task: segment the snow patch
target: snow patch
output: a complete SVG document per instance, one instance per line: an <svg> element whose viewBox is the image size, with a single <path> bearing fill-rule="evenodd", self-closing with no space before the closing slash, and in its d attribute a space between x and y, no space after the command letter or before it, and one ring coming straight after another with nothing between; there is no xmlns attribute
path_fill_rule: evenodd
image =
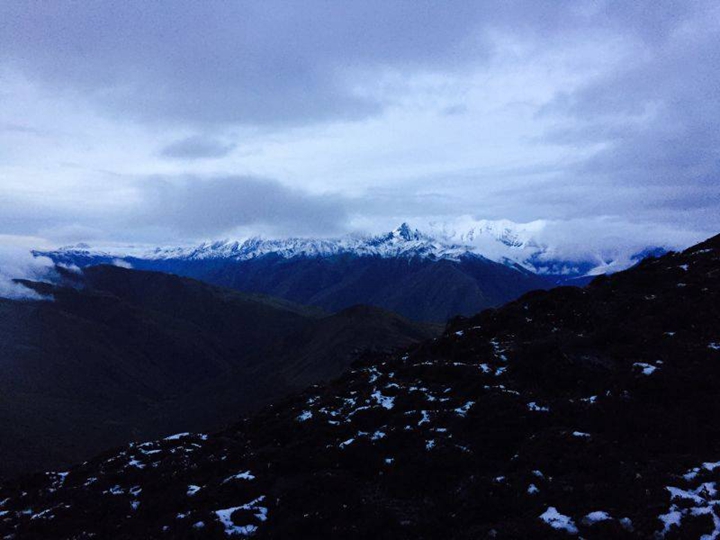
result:
<svg viewBox="0 0 720 540"><path fill-rule="evenodd" d="M560 513L558 511L555 507L548 507L546 511L538 517L541 520L554 529L561 530L573 535L578 534L578 530L575 524L571 518Z"/></svg>
<svg viewBox="0 0 720 540"><path fill-rule="evenodd" d="M610 514L604 511L596 511L588 513L582 520L582 523L590 526L600 522L612 520Z"/></svg>
<svg viewBox="0 0 720 540"><path fill-rule="evenodd" d="M454 412L460 416L465 417L467 414L470 408L474 405L475 401L469 401L464 405L455 409L454 408Z"/></svg>
<svg viewBox="0 0 720 540"><path fill-rule="evenodd" d="M263 522L267 520L267 508L258 505L263 501L265 497L262 496L246 504L240 506L223 509L215 511L216 516L223 526L225 530L225 535L232 536L236 535L249 537L258 531L258 526L254 524L236 525L232 519L232 514L240 510L251 511L255 512L254 516L259 522Z"/></svg>
<svg viewBox="0 0 720 540"><path fill-rule="evenodd" d="M645 363L641 362L637 362L632 365L635 367L641 368L642 372L642 374L648 376L655 372L658 368L657 367L650 364Z"/></svg>
<svg viewBox="0 0 720 540"><path fill-rule="evenodd" d="M168 441L172 441L179 440L183 438L188 437L192 434L188 432L182 432L176 434L165 437L164 440Z"/></svg>
<svg viewBox="0 0 720 540"><path fill-rule="evenodd" d="M343 449L351 444L355 441L355 438L350 438L339 444L339 448Z"/></svg>
<svg viewBox="0 0 720 540"><path fill-rule="evenodd" d="M394 397L384 396L378 389L372 393L371 397L382 407L388 410L392 409L394 405Z"/></svg>
<svg viewBox="0 0 720 540"><path fill-rule="evenodd" d="M541 406L539 405L535 402L530 402L526 405L530 411L537 412L549 412L549 407L545 406Z"/></svg>
<svg viewBox="0 0 720 540"><path fill-rule="evenodd" d="M227 478L223 482L223 484L235 480L241 480L250 481L255 479L255 476L251 473L252 472L248 470L243 472L233 475Z"/></svg>

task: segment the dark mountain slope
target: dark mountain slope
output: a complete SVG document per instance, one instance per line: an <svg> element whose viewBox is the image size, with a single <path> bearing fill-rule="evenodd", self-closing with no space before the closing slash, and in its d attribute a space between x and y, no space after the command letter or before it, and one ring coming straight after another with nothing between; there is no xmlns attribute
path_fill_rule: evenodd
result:
<svg viewBox="0 0 720 540"><path fill-rule="evenodd" d="M205 280L237 289L271 294L305 304L316 305L332 311L359 303L375 305L394 311L416 320L444 321L458 314L472 314L484 308L501 304L530 290L549 287L549 282L527 271L508 267L480 257L465 257L458 261L409 258L358 257L343 255L324 258L309 258L281 259L272 257L236 262L198 277Z"/></svg>
<svg viewBox="0 0 720 540"><path fill-rule="evenodd" d="M333 312L358 304L369 304L393 311L415 320L443 322L456 315L470 315L488 307L500 305L528 291L553 286L554 281L519 267L506 266L475 255L467 255L456 260L421 257L387 257L344 254L325 256L299 256L287 258L271 253L247 260L219 259L141 259L129 257L124 259L137 269L162 271L195 278L209 283L242 291L266 294L307 305L314 305ZM61 263L83 266L112 261L108 258L61 252L44 254Z"/></svg>
<svg viewBox="0 0 720 540"><path fill-rule="evenodd" d="M0 447L0 474L50 467L75 462L108 447L139 438L155 437L180 429L219 428L242 411L255 408L294 389L340 374L364 349L389 350L435 334L435 329L407 321L393 314L367 308L351 319L347 314L330 315L281 300L222 289L196 281L160 273L134 271L108 266L88 267L81 276L64 271L63 284L25 283L55 300L39 302L0 300Z"/></svg>
<svg viewBox="0 0 720 540"><path fill-rule="evenodd" d="M18 537L69 538L218 538L253 535L257 538L588 538L716 538L720 533L720 399L720 235L685 252L647 261L627 272L596 280L586 289L564 288L531 293L498 310L489 310L470 319L456 319L442 337L398 354L371 355L355 364L354 369L332 384L318 386L265 410L214 436L188 435L123 448L100 456L65 473L32 476L1 487L2 531Z"/></svg>

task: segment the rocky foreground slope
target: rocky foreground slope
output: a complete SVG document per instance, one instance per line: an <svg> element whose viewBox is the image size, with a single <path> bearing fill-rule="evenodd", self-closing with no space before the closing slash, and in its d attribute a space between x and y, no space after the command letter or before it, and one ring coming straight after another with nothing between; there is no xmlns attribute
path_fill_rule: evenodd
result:
<svg viewBox="0 0 720 540"><path fill-rule="evenodd" d="M587 289L565 288L531 293L500 309L453 321L443 336L396 355L367 357L335 383L310 389L214 435L186 434L114 450L67 471L23 478L0 487L0 529L7 538L216 538L252 536L256 538L501 538L718 538L720 527L720 236L681 253L648 260L628 271L596 280Z"/></svg>

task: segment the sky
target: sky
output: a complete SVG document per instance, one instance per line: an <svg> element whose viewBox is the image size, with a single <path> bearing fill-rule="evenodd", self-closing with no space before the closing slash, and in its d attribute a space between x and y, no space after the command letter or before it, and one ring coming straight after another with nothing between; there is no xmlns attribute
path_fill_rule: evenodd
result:
<svg viewBox="0 0 720 540"><path fill-rule="evenodd" d="M168 244L261 234L271 236L333 236L355 231L380 232L407 221L414 225L463 219L549 220L561 239L606 243L623 236L638 238L638 243L684 245L720 232L720 4L713 1L451 1L176 1L12 2L0 2L0 243L13 253L16 245L55 246L80 242Z"/></svg>

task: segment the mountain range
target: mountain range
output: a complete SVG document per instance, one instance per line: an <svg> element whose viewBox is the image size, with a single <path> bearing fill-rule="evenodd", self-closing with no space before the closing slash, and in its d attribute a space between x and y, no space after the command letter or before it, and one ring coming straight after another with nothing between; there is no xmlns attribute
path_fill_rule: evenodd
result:
<svg viewBox="0 0 720 540"><path fill-rule="evenodd" d="M72 246L55 251L39 253L59 264L82 267L97 264L118 264L140 269L168 272L247 292L262 293L334 311L359 303L379 306L415 320L442 322L455 315L469 315L486 308L500 305L528 291L568 283L579 285L588 283L596 274L626 268L647 256L664 253L660 248L646 249L636 253L625 253L612 260L595 257L572 261L553 258L554 249L534 239L529 226L502 222L475 222L461 233L454 229L435 228L435 234L423 233L405 223L391 232L375 236L356 235L333 239L291 238L274 240L255 237L242 241L214 241L191 247L93 249L86 245Z"/></svg>
<svg viewBox="0 0 720 540"><path fill-rule="evenodd" d="M437 334L440 328L411 322L379 308L357 306L332 314L266 296L242 293L163 273L138 271L111 266L93 266L78 272L60 268L52 283L21 281L42 296L43 300L0 300L0 475L67 465L102 450L134 439L158 437L178 430L218 428L240 412L252 410L291 391L337 375L366 350L391 350Z"/></svg>
<svg viewBox="0 0 720 540"><path fill-rule="evenodd" d="M531 292L500 308L453 319L440 337L411 346L404 351L372 354L357 360L342 377L286 398L215 434L184 433L108 451L68 470L19 478L0 486L0 532L18 538L329 538L588 538L716 538L720 533L720 399L720 240L720 235L685 251L647 259L627 271L597 278L585 288L563 287Z"/></svg>

